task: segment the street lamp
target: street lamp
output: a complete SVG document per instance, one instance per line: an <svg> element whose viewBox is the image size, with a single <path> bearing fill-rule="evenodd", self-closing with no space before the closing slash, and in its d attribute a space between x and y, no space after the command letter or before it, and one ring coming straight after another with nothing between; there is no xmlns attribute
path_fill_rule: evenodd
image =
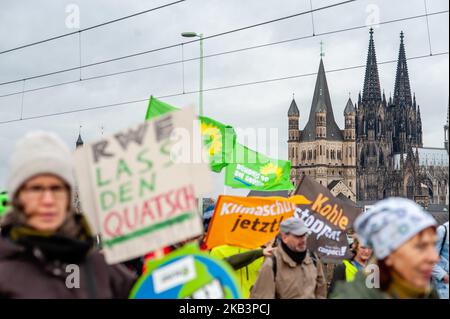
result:
<svg viewBox="0 0 450 319"><path fill-rule="evenodd" d="M200 68L199 89L199 115L203 117L203 34L198 34L194 32L183 32L181 35L184 37L190 37L188 38L195 37L199 37L200 39Z"/></svg>
<svg viewBox="0 0 450 319"><path fill-rule="evenodd" d="M199 115L203 117L203 34L198 34L194 32L184 32L180 34L184 37L192 38L193 37L199 37L200 39L200 69L199 88ZM198 208L202 216L203 214L203 198L199 198Z"/></svg>

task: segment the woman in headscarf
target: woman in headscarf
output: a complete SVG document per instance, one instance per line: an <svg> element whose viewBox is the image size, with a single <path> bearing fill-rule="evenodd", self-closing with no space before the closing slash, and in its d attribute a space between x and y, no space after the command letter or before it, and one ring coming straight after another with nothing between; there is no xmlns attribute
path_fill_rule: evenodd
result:
<svg viewBox="0 0 450 319"><path fill-rule="evenodd" d="M436 236L436 221L416 203L404 198L390 198L376 203L370 211L361 214L354 223L354 227L362 244L373 249L376 260L376 266L370 265L371 271L366 277L361 273L357 274L354 281L348 283L338 282L332 297L347 299L381 299L385 298L404 299L437 298L437 293L430 283L433 267L438 260L438 254L435 248Z"/></svg>

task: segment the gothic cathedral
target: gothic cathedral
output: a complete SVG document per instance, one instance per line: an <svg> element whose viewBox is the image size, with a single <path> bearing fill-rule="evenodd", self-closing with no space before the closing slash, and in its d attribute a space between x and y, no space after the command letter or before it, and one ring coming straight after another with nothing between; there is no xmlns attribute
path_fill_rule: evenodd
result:
<svg viewBox="0 0 450 319"><path fill-rule="evenodd" d="M344 196L352 201L369 202L392 196L401 196L416 200L425 206L429 204L448 204L449 195L448 170L449 163L448 142L448 116L445 127L444 148L423 147L420 106L416 102L416 97L411 92L404 41L404 33L400 33L400 45L394 91L394 96L387 101L385 95L381 90L372 28L370 35L363 90L358 97L358 103L354 105L349 97L344 111L345 129L341 131L335 122L323 62L321 58L308 122L303 130L299 130L299 121L300 113L294 99L288 111L289 128L288 141L288 156L292 166L292 181L297 184L302 175L309 175L322 184L328 187L335 195Z"/></svg>

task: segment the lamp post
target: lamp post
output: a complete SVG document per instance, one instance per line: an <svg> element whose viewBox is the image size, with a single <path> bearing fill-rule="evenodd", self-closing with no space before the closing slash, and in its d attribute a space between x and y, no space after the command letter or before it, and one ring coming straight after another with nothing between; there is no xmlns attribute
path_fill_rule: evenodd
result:
<svg viewBox="0 0 450 319"><path fill-rule="evenodd" d="M199 115L203 117L203 34L198 34L194 32L183 32L181 35L184 37L189 37L187 38L195 37L199 37L200 39L200 68L199 89Z"/></svg>
<svg viewBox="0 0 450 319"><path fill-rule="evenodd" d="M200 39L200 57L199 62L200 66L199 85L199 115L203 117L203 34L198 34L194 32L183 32L181 35L184 37L192 38L193 37L199 37ZM203 216L203 198L199 198L198 207L199 210L201 215Z"/></svg>

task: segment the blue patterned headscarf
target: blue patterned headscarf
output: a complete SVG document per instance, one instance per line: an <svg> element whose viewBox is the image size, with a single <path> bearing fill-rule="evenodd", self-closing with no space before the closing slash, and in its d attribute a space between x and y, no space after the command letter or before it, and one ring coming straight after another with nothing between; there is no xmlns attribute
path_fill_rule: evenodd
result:
<svg viewBox="0 0 450 319"><path fill-rule="evenodd" d="M379 260L383 259L421 231L431 226L436 226L436 220L420 206L411 200L393 197L378 202L367 212L362 214L355 220L354 227L360 241L366 246L373 248L375 256Z"/></svg>

